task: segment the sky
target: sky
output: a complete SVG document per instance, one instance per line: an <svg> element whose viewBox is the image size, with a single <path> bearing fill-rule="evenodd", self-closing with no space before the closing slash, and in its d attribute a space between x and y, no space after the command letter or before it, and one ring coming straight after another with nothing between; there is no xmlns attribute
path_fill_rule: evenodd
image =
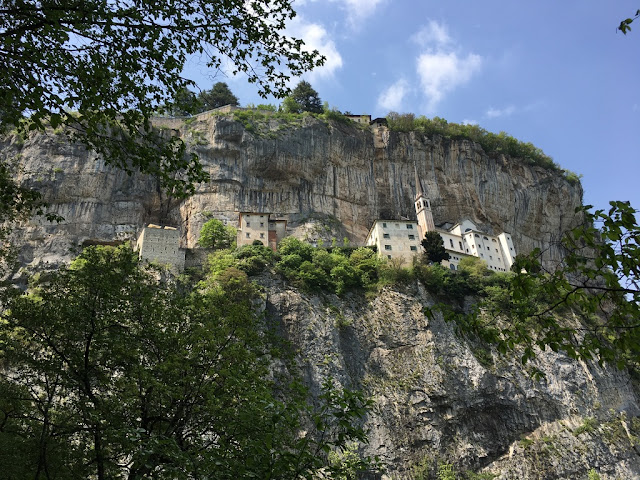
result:
<svg viewBox="0 0 640 480"><path fill-rule="evenodd" d="M303 39L309 48L317 49L328 58L324 66L302 75L329 105L342 111L379 117L393 111L430 117L438 116L455 123L475 123L492 132L502 131L540 148L562 167L583 175L584 203L607 209L610 200L627 200L640 209L640 95L640 19L626 36L616 30L621 20L633 15L640 6L639 0L544 0L526 2L503 0L452 0L447 2L431 0L298 0L292 3L298 15L287 28L287 33ZM236 77L206 71L200 62L192 61L185 72L204 90L216 82L225 81L243 104L280 103L278 99L258 97L256 88L241 75ZM301 79L293 78L292 87Z"/></svg>

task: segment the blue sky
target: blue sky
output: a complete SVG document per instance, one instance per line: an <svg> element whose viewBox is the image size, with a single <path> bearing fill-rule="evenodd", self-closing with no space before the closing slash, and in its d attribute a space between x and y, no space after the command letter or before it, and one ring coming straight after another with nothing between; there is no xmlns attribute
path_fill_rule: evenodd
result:
<svg viewBox="0 0 640 480"><path fill-rule="evenodd" d="M630 200L633 206L640 208L639 174L640 170L640 19L626 36L616 31L617 24L640 8L638 0L543 0L535 2L453 0L447 2L427 0L307 0L293 2L298 14L288 31L328 57L325 66L303 76L332 107L357 114L386 115L390 110L444 118L451 122L473 122L493 132L503 131L541 148L561 166L583 175L584 202L604 209L610 200ZM273 99L261 99L243 77L213 76L193 62L186 73L204 89L219 81L226 81L242 103L280 103Z"/></svg>

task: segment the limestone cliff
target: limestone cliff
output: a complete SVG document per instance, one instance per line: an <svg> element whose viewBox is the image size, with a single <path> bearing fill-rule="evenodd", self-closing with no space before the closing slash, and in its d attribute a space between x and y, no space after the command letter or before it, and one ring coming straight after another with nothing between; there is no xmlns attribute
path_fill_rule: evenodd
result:
<svg viewBox="0 0 640 480"><path fill-rule="evenodd" d="M13 237L22 267L51 268L70 259L81 244L134 240L145 223L180 225L183 247L194 247L201 227L209 214L235 221L238 211L262 211L288 216L293 232L301 236L348 236L355 244L363 241L374 218L414 218L415 164L431 199L436 223L469 218L488 232L510 231L519 252L550 245L575 223L574 209L581 204L582 190L554 172L503 156L489 156L474 142L367 128L304 117L294 122L270 119L257 126L238 122L231 116L206 114L185 122L173 120L157 124L184 138L197 153L212 179L184 202L166 197L154 179L139 175L130 176L107 167L79 145L70 145L56 135L37 135L23 142L9 136L0 142L0 153L21 165L20 181L41 189L54 212L66 218L59 226L36 219L18 228ZM375 399L375 407L367 419L371 442L365 453L380 455L388 466L387 479L434 478L437 462L453 463L459 473L468 469L501 479L586 479L588 470L595 467L603 479L640 477L640 457L636 451L640 429L640 402L628 374L573 360L557 353L543 352L534 365L546 374L544 381L534 381L517 359L499 357L486 346L458 336L440 317L424 315L435 300L417 283L398 289L385 288L375 299L352 293L341 299L333 295L305 295L273 276L266 274L260 278L265 294L265 313L299 349L305 373L313 389L329 374L345 385L364 389Z"/></svg>
<svg viewBox="0 0 640 480"><path fill-rule="evenodd" d="M265 275L261 280L265 287L267 316L277 322L299 351L310 385L319 385L328 375L349 386L361 388L375 399L375 406L366 420L371 442L363 453L381 456L388 467L386 479L419 479L436 478L437 465L447 463L454 465L459 478L518 480L586 479L592 468L605 480L640 478L640 399L628 375L613 369L599 367L596 362L575 362L561 353L543 352L530 364L522 366L517 358L499 356L485 345L454 334L454 325L445 323L440 315L428 316L424 313L433 306L434 300L418 282L403 288L385 288L374 300L353 294L341 299L333 295L307 295ZM530 373L534 366L546 374L543 380L532 380Z"/></svg>
<svg viewBox="0 0 640 480"><path fill-rule="evenodd" d="M469 218L488 232L510 231L519 253L550 245L574 224L574 208L581 204L582 191L579 185L572 185L560 174L501 155L489 157L478 145L466 140L452 140L413 133L390 132L384 128L372 129L306 117L291 123L276 119L264 120L259 128L247 127L229 115L203 114L186 122L174 120L157 121L159 126L183 137L200 158L211 177L210 183L198 186L197 194L185 201L168 198L158 189L155 180L140 175L128 176L105 166L81 146L71 145L55 135L37 135L23 142L7 137L0 145L2 155L20 160L22 181L42 190L54 211L66 219L61 225L46 225L35 220L20 231L22 264L55 263L67 258L69 248L85 241L109 241L135 238L145 222L168 223L182 227L184 247L194 247L206 212L235 222L238 211L260 211L286 215L294 232L300 235L348 236L353 243L362 242L375 218L414 218L415 164L431 199L436 223Z"/></svg>

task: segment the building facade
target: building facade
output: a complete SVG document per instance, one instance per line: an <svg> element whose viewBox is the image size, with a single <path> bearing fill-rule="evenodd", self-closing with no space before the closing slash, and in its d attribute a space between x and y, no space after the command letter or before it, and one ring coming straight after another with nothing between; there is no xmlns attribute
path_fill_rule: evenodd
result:
<svg viewBox="0 0 640 480"><path fill-rule="evenodd" d="M510 234L505 232L498 235L492 235L480 231L476 225L469 220L464 220L452 226L443 224L437 227L434 221L430 200L426 194L415 167L416 194L414 203L417 221L401 220L376 220L370 230L365 245L376 245L380 257L390 260L399 259L403 265L410 264L415 256L424 252L420 242L427 232L434 231L440 234L450 259L441 263L453 270L458 270L461 259L467 257L477 257L484 261L489 269L499 272L509 271L515 259L516 251Z"/></svg>
<svg viewBox="0 0 640 480"><path fill-rule="evenodd" d="M256 240L260 241L263 245L268 246L275 251L279 243L286 235L286 227L287 221L284 219L277 219L268 213L263 213L241 212L239 214L237 234L237 248L246 245L251 245Z"/></svg>
<svg viewBox="0 0 640 480"><path fill-rule="evenodd" d="M180 240L181 236L180 231L176 228L167 226L163 227L156 225L150 224L143 229L136 243L136 249L139 253L139 259L170 266L171 268L180 272L184 269L185 261L185 250L180 248Z"/></svg>
<svg viewBox="0 0 640 480"><path fill-rule="evenodd" d="M396 260L405 266L411 264L415 256L421 253L422 248L420 243L421 239L419 233L417 221L403 220L376 220L370 230L367 237L366 242L366 246L376 246L379 256L388 260Z"/></svg>

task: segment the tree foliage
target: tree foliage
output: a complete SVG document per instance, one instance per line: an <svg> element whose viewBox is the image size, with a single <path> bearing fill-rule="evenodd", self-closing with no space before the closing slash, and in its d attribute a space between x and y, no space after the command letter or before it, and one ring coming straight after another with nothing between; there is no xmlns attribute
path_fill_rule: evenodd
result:
<svg viewBox="0 0 640 480"><path fill-rule="evenodd" d="M197 97L198 103L198 111L202 112L227 105L239 105L239 100L232 92L226 83L222 82L218 82L209 90L204 90L199 93Z"/></svg>
<svg viewBox="0 0 640 480"><path fill-rule="evenodd" d="M421 243L428 261L435 263L439 263L445 260L449 260L450 256L446 251L442 237L437 231L427 231Z"/></svg>
<svg viewBox="0 0 640 480"><path fill-rule="evenodd" d="M283 106L284 111L288 113L298 113L307 112L320 114L323 113L323 107L322 102L316 90L311 85L309 82L302 80L298 84L284 101Z"/></svg>
<svg viewBox="0 0 640 480"><path fill-rule="evenodd" d="M225 226L222 221L214 218L207 221L203 226L200 232L198 243L198 245L204 248L221 249L228 248L232 246L236 239L236 229L231 226Z"/></svg>
<svg viewBox="0 0 640 480"><path fill-rule="evenodd" d="M621 32L626 35L631 29L631 24L640 17L640 9L636 11L634 16L625 19L621 21L620 25L616 28Z"/></svg>
<svg viewBox="0 0 640 480"><path fill-rule="evenodd" d="M170 138L152 127L150 119L163 104L171 109L191 82L183 77L184 64L192 55L199 55L211 70L219 70L224 65L232 65L232 74L245 73L261 94L283 96L288 92L287 81L290 75L297 76L325 61L317 51L305 51L302 41L282 34L287 21L295 16L290 0L244 2L235 0L185 2L180 0L153 2L89 0L80 3L73 1L44 2L37 0L20 0L1 3L0 10L3 22L0 28L0 122L3 127L16 129L24 135L33 130L44 131L49 127L63 131L72 141L79 141L102 156L107 163L131 172L137 170L157 176L174 195L184 195L194 191L194 183L205 180L207 175L195 156L187 152L183 142L174 136Z"/></svg>
<svg viewBox="0 0 640 480"><path fill-rule="evenodd" d="M585 221L566 235L560 246L565 254L562 262L552 267L542 262L543 252L536 249L528 255L519 255L514 264L515 275L507 288L491 291L486 300L479 304L475 314L457 318L464 330L470 331L495 344L501 352L517 349L522 352L523 363L535 356L537 351L547 349L564 351L572 358L595 359L622 367L640 364L640 230L636 218L636 213L629 202L612 202L609 210L590 211L588 206L582 209Z"/></svg>
<svg viewBox="0 0 640 480"><path fill-rule="evenodd" d="M129 248L87 248L68 269L55 274L31 293L11 297L0 324L1 359L0 386L0 467L5 478L115 479L262 478L285 479L314 478L320 468L332 469L326 452L345 449L353 442L367 441L359 423L369 404L361 394L338 388L327 380L315 404L307 402L307 391L298 383L288 349L255 314L252 303L256 290L241 270L229 268L205 289L192 290L181 284L164 283L139 267L136 256Z"/></svg>

